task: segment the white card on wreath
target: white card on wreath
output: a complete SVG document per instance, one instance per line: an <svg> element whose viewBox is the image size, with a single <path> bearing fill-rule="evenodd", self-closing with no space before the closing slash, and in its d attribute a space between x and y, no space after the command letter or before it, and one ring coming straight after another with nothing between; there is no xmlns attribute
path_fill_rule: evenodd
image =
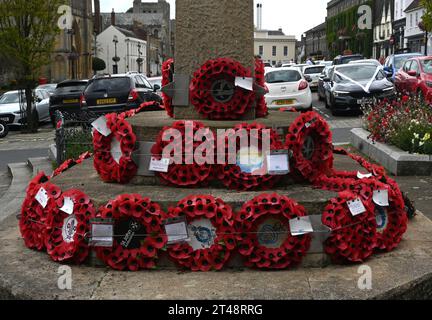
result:
<svg viewBox="0 0 432 320"><path fill-rule="evenodd" d="M47 191L42 187L41 187L35 197L35 198L38 202L43 208L47 208L46 207L48 203L48 199L49 200Z"/></svg>
<svg viewBox="0 0 432 320"><path fill-rule="evenodd" d="M93 128L94 128L101 134L106 137L110 135L111 134L111 130L108 128L107 123L105 116L102 116L97 119L91 124Z"/></svg>
<svg viewBox="0 0 432 320"><path fill-rule="evenodd" d="M152 157L150 162L149 171L160 172L167 173L168 171L169 166L170 162L170 159L164 158L163 157L160 161L156 158Z"/></svg>
<svg viewBox="0 0 432 320"><path fill-rule="evenodd" d="M310 217L306 216L302 217L300 217L293 219L289 220L290 230L291 234L294 236L298 236L306 234L313 233L313 229Z"/></svg>
<svg viewBox="0 0 432 320"><path fill-rule="evenodd" d="M71 215L73 214L74 204L73 200L69 197L65 197L64 200L64 202L62 208L60 208L61 211L69 215Z"/></svg>
<svg viewBox="0 0 432 320"><path fill-rule="evenodd" d="M382 207L388 207L389 205L389 197L388 190L386 189L384 190L375 190L373 194L373 199L374 203Z"/></svg>
<svg viewBox="0 0 432 320"><path fill-rule="evenodd" d="M347 204L352 215L355 216L365 213L367 211L361 199L357 198L357 199L350 201L347 202Z"/></svg>
<svg viewBox="0 0 432 320"><path fill-rule="evenodd" d="M247 77L236 77L235 80L235 86L240 87L249 91L253 91L253 78Z"/></svg>

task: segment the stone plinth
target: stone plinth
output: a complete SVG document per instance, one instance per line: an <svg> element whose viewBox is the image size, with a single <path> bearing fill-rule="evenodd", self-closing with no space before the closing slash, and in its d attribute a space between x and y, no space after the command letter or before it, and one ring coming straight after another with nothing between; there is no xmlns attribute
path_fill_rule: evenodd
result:
<svg viewBox="0 0 432 320"><path fill-rule="evenodd" d="M254 41L253 0L176 0L176 39L175 62L175 74L187 76L191 79L194 72L200 68L207 60L223 57L235 59L245 67L254 70ZM193 106L180 106L175 108L175 119L202 119ZM244 119L255 119L255 111L252 107L249 113L245 115Z"/></svg>

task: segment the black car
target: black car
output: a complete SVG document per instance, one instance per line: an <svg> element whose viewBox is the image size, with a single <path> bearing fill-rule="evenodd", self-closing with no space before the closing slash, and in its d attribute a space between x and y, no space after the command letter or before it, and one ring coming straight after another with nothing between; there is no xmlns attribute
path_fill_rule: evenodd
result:
<svg viewBox="0 0 432 320"><path fill-rule="evenodd" d="M364 58L364 56L360 54L356 54L352 55L340 55L334 58L333 63L333 65L336 65L347 64L352 61L363 60Z"/></svg>
<svg viewBox="0 0 432 320"><path fill-rule="evenodd" d="M324 79L329 77L329 74L330 70L334 67L325 67L325 69L324 69L319 77L318 82L318 97L320 101L324 101L326 97L326 91L328 88L328 82L325 82Z"/></svg>
<svg viewBox="0 0 432 320"><path fill-rule="evenodd" d="M80 100L81 96L85 89L88 82L87 80L68 80L62 82L58 84L54 92L50 98L50 104L49 109L50 117L53 123L54 123L55 112L58 111L75 113L80 111Z"/></svg>
<svg viewBox="0 0 432 320"><path fill-rule="evenodd" d="M373 64L363 64L359 65L352 64L337 66L330 70L328 77L323 79L328 85L328 90L326 90L326 107L330 109L333 115L337 114L341 111L360 111L363 104L370 104L385 98L391 100L396 97L396 93L394 85L388 80L382 68Z"/></svg>
<svg viewBox="0 0 432 320"><path fill-rule="evenodd" d="M156 92L156 88L153 88L144 75L133 73L124 74L95 76L88 84L81 98L81 104L82 108L96 113L103 114L114 112L120 112L137 108L144 102L156 101L162 104L162 98ZM159 110L163 109L154 107L147 109L150 111Z"/></svg>

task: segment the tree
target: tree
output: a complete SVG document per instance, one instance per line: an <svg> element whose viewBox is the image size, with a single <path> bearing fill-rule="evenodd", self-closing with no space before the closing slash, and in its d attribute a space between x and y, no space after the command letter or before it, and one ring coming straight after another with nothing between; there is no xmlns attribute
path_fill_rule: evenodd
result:
<svg viewBox="0 0 432 320"><path fill-rule="evenodd" d="M93 57L92 66L93 71L98 72L96 71L101 71L106 69L106 65L105 61L97 57Z"/></svg>
<svg viewBox="0 0 432 320"><path fill-rule="evenodd" d="M0 55L13 61L13 68L15 72L19 86L25 90L26 104L26 112L28 124L28 129L31 133L37 131L37 120L33 111L33 90L36 84L36 78L42 67L50 62L51 54L54 49L55 41L56 37L60 31L59 26L59 22L60 14L58 13L60 6L64 4L66 0L0 0L0 40L1 46Z"/></svg>
<svg viewBox="0 0 432 320"><path fill-rule="evenodd" d="M424 14L422 18L423 27L425 31L430 32L432 32L432 0L421 0L421 3L424 8Z"/></svg>

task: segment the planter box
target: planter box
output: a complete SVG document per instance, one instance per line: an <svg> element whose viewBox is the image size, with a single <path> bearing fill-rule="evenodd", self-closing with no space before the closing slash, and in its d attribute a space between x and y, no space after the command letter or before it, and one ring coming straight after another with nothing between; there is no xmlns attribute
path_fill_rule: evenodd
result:
<svg viewBox="0 0 432 320"><path fill-rule="evenodd" d="M374 142L367 137L371 134L369 132L361 128L356 128L351 130L351 144L360 151L386 168L388 171L397 176L425 176L432 175L432 156L428 155L420 155L410 154L396 147L385 144L384 143Z"/></svg>

